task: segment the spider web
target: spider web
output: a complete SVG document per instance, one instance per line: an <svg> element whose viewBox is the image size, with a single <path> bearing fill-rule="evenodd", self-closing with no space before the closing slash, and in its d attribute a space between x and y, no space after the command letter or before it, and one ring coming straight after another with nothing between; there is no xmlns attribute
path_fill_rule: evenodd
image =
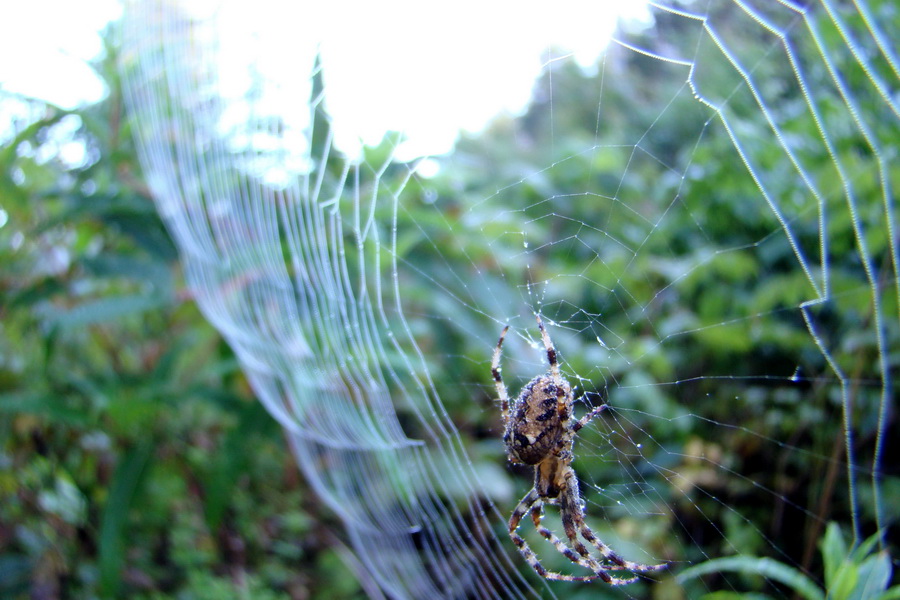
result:
<svg viewBox="0 0 900 600"><path fill-rule="evenodd" d="M584 396L576 414L604 400L612 406L579 435L574 453L589 522L599 537L631 561L671 561L670 575L615 591L637 597L686 584L690 593L746 590L748 580L734 573L688 583L671 577L691 565L722 556L769 556L815 578L816 546L828 521L837 521L856 542L880 529L884 545L896 515L897 472L887 470L888 428L895 418L898 295L896 206L898 118L897 14L887 2L847 4L723 3L652 6L652 22L619 32L593 72L576 68L565 50L549 49L527 113L495 122L492 147L470 135L445 159L404 162L402 137L350 151L329 114L329 46L320 40L314 8L305 19L277 19L266 6L134 4L127 14L122 69L142 162L159 208L179 246L189 284L202 311L232 345L261 402L285 428L298 464L322 502L340 517L358 560L356 573L372 597L577 597L603 593L599 585L547 584L530 572L507 538L505 520L530 483L530 474L507 469L488 369L502 325L511 324L502 362L511 395L547 366L533 314L541 314L561 355L563 373ZM569 573L576 569L524 525L522 531L547 567ZM360 82L359 98L386 93L376 77ZM493 46L503 47L504 22L488 22ZM755 585L771 596L790 596L787 587ZM515 9L539 23L546 7ZM400 29L382 32L395 44L408 34ZM468 187L455 187L447 173L461 173ZM550 506L546 523L562 531ZM478 93L461 83L460 96Z"/></svg>

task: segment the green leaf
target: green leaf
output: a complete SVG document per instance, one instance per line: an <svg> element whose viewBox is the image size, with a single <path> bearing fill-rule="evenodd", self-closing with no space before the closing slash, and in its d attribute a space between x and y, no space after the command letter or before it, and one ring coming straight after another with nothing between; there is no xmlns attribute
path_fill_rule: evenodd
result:
<svg viewBox="0 0 900 600"><path fill-rule="evenodd" d="M154 448L150 442L146 441L125 454L114 474L108 498L102 512L99 537L99 554L100 586L105 596L112 597L118 596L124 559L124 543L129 510L146 472L146 468L152 456Z"/></svg>
<svg viewBox="0 0 900 600"><path fill-rule="evenodd" d="M66 287L60 279L47 277L33 281L21 289L10 295L5 301L8 308L30 308L36 305L40 302L66 291Z"/></svg>
<svg viewBox="0 0 900 600"><path fill-rule="evenodd" d="M56 395L41 393L26 392L0 393L0 414L29 414L42 416L49 419L51 423L83 426L87 425L89 420L83 409L70 406L65 399Z"/></svg>
<svg viewBox="0 0 900 600"><path fill-rule="evenodd" d="M717 591L701 596L700 600L771 600L771 597L765 594L749 592Z"/></svg>
<svg viewBox="0 0 900 600"><path fill-rule="evenodd" d="M56 324L65 327L82 327L93 324L111 321L128 315L150 311L167 306L171 303L171 299L167 296L155 294L133 294L102 298L86 302L66 311L61 311L50 315Z"/></svg>
<svg viewBox="0 0 900 600"><path fill-rule="evenodd" d="M216 531L220 526L226 510L233 497L233 491L241 475L245 474L250 464L249 460L256 435L272 424L272 417L257 403L240 407L236 426L223 439L220 450L210 462L210 470L203 475L204 493L204 513L210 531Z"/></svg>
<svg viewBox="0 0 900 600"><path fill-rule="evenodd" d="M824 563L824 576L826 589L831 590L835 589L835 581L842 564L848 556L849 552L843 537L839 526L834 522L830 522L827 527L826 532L820 547Z"/></svg>
<svg viewBox="0 0 900 600"><path fill-rule="evenodd" d="M888 553L885 551L870 557L859 566L859 579L854 591L855 593L853 597L862 600L868 600L885 591L889 583L891 575L891 561Z"/></svg>
<svg viewBox="0 0 900 600"><path fill-rule="evenodd" d="M900 585L894 586L885 592L874 597L873 600L896 600L900 599Z"/></svg>
<svg viewBox="0 0 900 600"><path fill-rule="evenodd" d="M869 556L872 551L878 544L881 541L883 532L877 532L864 541L851 552L850 559L855 562L860 563Z"/></svg>
<svg viewBox="0 0 900 600"><path fill-rule="evenodd" d="M86 258L81 261L86 272L99 278L125 278L140 281L152 282L157 286L171 287L171 271L167 263L157 260L152 260L139 256L105 254L92 258Z"/></svg>
<svg viewBox="0 0 900 600"><path fill-rule="evenodd" d="M786 565L771 559L746 556L734 556L707 561L682 571L675 579L680 585L691 579L709 574L723 572L735 572L766 577L790 587L800 596L809 600L824 600L825 596L815 583L801 572Z"/></svg>
<svg viewBox="0 0 900 600"><path fill-rule="evenodd" d="M848 561L843 563L833 575L831 584L827 588L827 598L830 600L849 600L851 594L854 589L859 578L859 573L856 565Z"/></svg>

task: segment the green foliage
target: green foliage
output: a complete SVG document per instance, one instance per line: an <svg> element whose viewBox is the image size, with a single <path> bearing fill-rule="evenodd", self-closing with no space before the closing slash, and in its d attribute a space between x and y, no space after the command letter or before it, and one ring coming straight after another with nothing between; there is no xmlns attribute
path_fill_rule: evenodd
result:
<svg viewBox="0 0 900 600"><path fill-rule="evenodd" d="M427 181L413 180L399 216L399 231L422 231L418 243L408 239L402 247L403 271L423 274L403 280L404 304L413 314L437 314L433 331L421 331L421 344L436 361L434 372L451 375L437 382L454 422L489 439L499 430L490 414L473 410L471 391L455 384L472 376L486 383L477 407L491 406L491 388L484 357L501 328L489 320L473 317L472 305L496 318L522 313L523 303L561 324L553 333L570 371L584 390L610 399L612 419L618 406L628 411L614 425L617 438L650 440L634 468L647 469L646 463L678 476L653 489L671 510L669 536L652 536L653 527L638 527L628 538L654 555L689 564L733 552L770 552L776 544L786 564L760 559L725 558L737 573L769 569L783 584L809 591L800 573L818 569L813 552L829 519L849 524L853 511L844 475L840 389L831 366L813 342L806 319L814 326L834 362L852 383L857 440L866 440L854 449L860 465L871 465L876 425L872 410L879 402L877 386L859 382L881 382L878 342L872 333L873 295L859 262L852 217L833 177L834 161L823 151L803 158L808 175L826 191L830 294L821 304L803 306L819 296L799 265L789 238L761 196L717 115L699 105L688 89L670 89L659 62L612 48L604 59L605 73L629 75L600 80L569 62L556 60L537 84L536 98L552 99L552 114L536 100L522 117L496 120L487 132L463 139L442 163L442 173ZM777 197L790 218L790 232L820 278L816 209L751 97L723 81L702 82L728 92L728 114L752 140L754 158L767 170L766 190ZM797 147L821 149L820 133L808 114L789 64L775 59L756 64L754 77L766 89L784 89L784 98L766 105ZM582 431L576 468L583 479L603 487L621 481L628 448L609 449L615 442L593 431ZM861 212L872 215L884 208L877 183L868 180L881 158L868 150L857 131L839 127L834 133L842 158L864 174L854 178ZM882 226L869 228L870 257L885 265L884 278L891 277ZM861 502L856 515L864 531L877 529L872 502ZM678 532L712 529L726 534L705 537L702 546ZM894 318L885 322L890 349L900 344L900 331ZM630 531L628 512L606 511L610 520ZM450 290L462 298L429 299L429 290ZM746 15L717 15L720 30ZM886 523L900 519L897 503L888 503ZM504 373L511 388L531 373ZM895 118L885 119L884 127L900 140ZM646 49L665 37L647 31ZM889 291L881 300L891 305L883 314L897 315ZM705 76L716 81L716 66L704 65ZM460 362L474 365L469 375L458 373ZM895 162L888 167L894 180L900 172ZM597 459L607 451L620 460ZM887 499L893 479L884 478Z"/></svg>
<svg viewBox="0 0 900 600"><path fill-rule="evenodd" d="M69 112L28 99L0 95L0 102L27 115L12 126L0 153L0 206L7 220L0 230L0 596L5 599L48 598L228 599L233 598L361 597L360 587L333 552L335 520L317 511L273 420L254 398L232 352L194 306L184 284L175 249L144 185L121 102L112 48L106 62L97 66L113 92L100 104Z"/></svg>
<svg viewBox="0 0 900 600"><path fill-rule="evenodd" d="M118 596L120 589L128 520L128 516L153 451L153 446L145 441L125 454L113 475L109 491L102 513L98 540L99 550L98 561L101 593L106 596Z"/></svg>
<svg viewBox="0 0 900 600"><path fill-rule="evenodd" d="M179 594L180 600L287 600L291 597L286 593L274 591L268 588L265 582L254 576L248 576L241 586L237 586L227 578L199 571L190 572L186 586ZM151 594L146 600L163 600L169 597L161 594Z"/></svg>
<svg viewBox="0 0 900 600"><path fill-rule="evenodd" d="M872 552L880 539L879 533L874 535L852 550L847 545L838 525L832 521L828 526L820 548L824 564L825 589L821 589L813 580L798 570L775 560L744 555L709 560L684 570L676 578L679 583L685 584L694 579L719 573L732 572L744 574L749 581L757 581L761 578L776 582L788 588L800 597L810 600L883 600L900 597L900 585L888 587L891 576L891 561L886 551ZM740 593L732 592L729 597L745 600L771 597L757 592ZM717 593L701 595L704 600L719 599Z"/></svg>

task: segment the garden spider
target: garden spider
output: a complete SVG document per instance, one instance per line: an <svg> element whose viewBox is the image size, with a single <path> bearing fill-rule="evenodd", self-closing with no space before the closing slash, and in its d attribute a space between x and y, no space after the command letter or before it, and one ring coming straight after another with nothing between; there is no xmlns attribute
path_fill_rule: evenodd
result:
<svg viewBox="0 0 900 600"><path fill-rule="evenodd" d="M638 576L627 578L613 577L607 572L625 570L636 574L662 570L667 564L646 565L625 560L598 538L586 524L584 504L579 492L578 480L571 464L573 457L572 449L576 433L607 407L603 405L594 408L579 420L573 420L574 394L568 381L561 376L556 351L539 315L537 320L550 367L547 373L534 377L522 390L510 409L508 394L500 373L501 346L510 326L504 327L493 355L491 370L499 398L505 430L503 437L510 462L535 466L534 487L519 501L508 523L510 537L528 564L541 576L550 580L573 581L591 581L598 578L611 585L625 585L637 581ZM595 575L577 576L560 574L545 569L517 530L522 519L529 510L536 530L572 562L592 571ZM570 547L541 523L544 503L559 505L562 522ZM578 538L578 534L599 551L603 559L597 560Z"/></svg>

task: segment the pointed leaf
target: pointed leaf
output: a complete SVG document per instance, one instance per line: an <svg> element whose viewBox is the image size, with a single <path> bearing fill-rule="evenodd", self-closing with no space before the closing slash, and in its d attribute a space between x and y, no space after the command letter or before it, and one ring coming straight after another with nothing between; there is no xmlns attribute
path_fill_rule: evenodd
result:
<svg viewBox="0 0 900 600"><path fill-rule="evenodd" d="M858 567L848 561L841 564L832 578L832 582L827 588L827 596L829 600L849 600L859 578Z"/></svg>
<svg viewBox="0 0 900 600"><path fill-rule="evenodd" d="M78 425L83 426L88 423L89 417L82 408L69 406L67 398L54 394L19 392L0 394L0 415L21 413L26 414L39 415L48 419L50 423L57 424Z"/></svg>
<svg viewBox="0 0 900 600"><path fill-rule="evenodd" d="M149 442L145 442L127 453L120 462L114 474L109 494L101 516L99 540L99 554L100 586L105 596L117 597L121 581L127 520L128 514L153 452L153 445Z"/></svg>
<svg viewBox="0 0 900 600"><path fill-rule="evenodd" d="M694 566L683 571L676 577L676 581L683 584L687 580L709 574L729 571L742 573L750 575L759 575L791 587L798 595L809 600L824 600L824 595L812 580L799 571L782 563L766 558L760 558L748 556L734 556L707 561Z"/></svg>
<svg viewBox="0 0 900 600"><path fill-rule="evenodd" d="M848 550L845 543L839 526L835 522L830 522L827 527L826 533L821 543L821 551L824 562L824 572L826 589L831 590L834 588L834 580L841 566L848 554Z"/></svg>
<svg viewBox="0 0 900 600"><path fill-rule="evenodd" d="M865 559L866 559L882 539L882 532L877 532L864 541L851 552L851 560L857 563L861 563Z"/></svg>
<svg viewBox="0 0 900 600"><path fill-rule="evenodd" d="M900 600L900 585L892 587L888 590L883 593L878 595L873 598L873 600Z"/></svg>
<svg viewBox="0 0 900 600"><path fill-rule="evenodd" d="M55 323L64 327L81 327L93 324L107 322L130 314L141 313L171 305L171 299L165 295L155 294L133 294L101 298L83 303L69 310L50 315Z"/></svg>
<svg viewBox="0 0 900 600"><path fill-rule="evenodd" d="M888 553L884 551L870 557L861 564L858 570L859 578L852 598L860 600L868 600L885 591L889 583L891 575L891 562Z"/></svg>

